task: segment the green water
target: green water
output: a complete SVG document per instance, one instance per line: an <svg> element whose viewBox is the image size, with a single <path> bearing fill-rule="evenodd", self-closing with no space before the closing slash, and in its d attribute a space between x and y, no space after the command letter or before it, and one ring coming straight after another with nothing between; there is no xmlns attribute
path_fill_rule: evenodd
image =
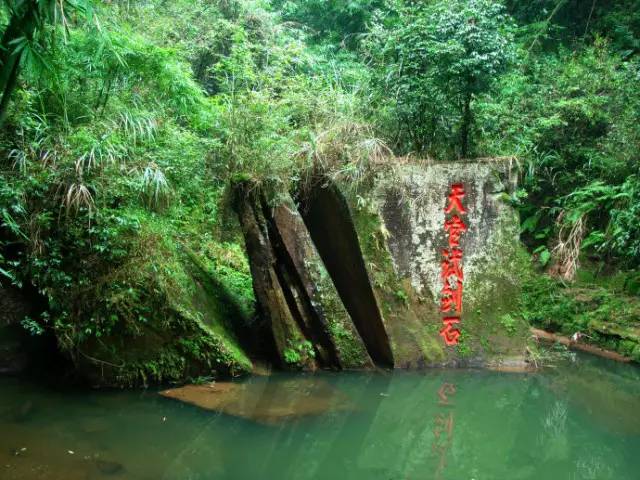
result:
<svg viewBox="0 0 640 480"><path fill-rule="evenodd" d="M253 378L247 381L268 383L257 403L268 403L274 389L304 390L317 382L334 393L330 408L321 414L272 420L268 423L206 410L161 397L154 392L57 391L14 379L0 379L0 479L183 479L278 479L364 479L368 480L451 479L640 479L640 368L580 356L578 360L538 373L520 374L470 370L447 370L412 373L374 374L344 373Z"/></svg>

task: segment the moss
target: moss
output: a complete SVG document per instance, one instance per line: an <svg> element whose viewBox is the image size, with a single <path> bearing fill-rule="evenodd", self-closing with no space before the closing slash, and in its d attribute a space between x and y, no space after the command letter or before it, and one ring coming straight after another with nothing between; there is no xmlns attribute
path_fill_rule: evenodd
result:
<svg viewBox="0 0 640 480"><path fill-rule="evenodd" d="M481 266L467 283L465 291L465 313L463 319L463 328L467 335L467 341L473 351L491 361L500 357L523 354L528 336L528 324L519 312L522 285L531 273L530 257L518 241L517 225L510 216L514 214L506 208L497 221L498 225L492 238L488 241L482 258L476 259L476 264Z"/></svg>
<svg viewBox="0 0 640 480"><path fill-rule="evenodd" d="M439 334L442 324L437 301L438 295L425 285L419 295L412 284L412 278L404 277L396 270L388 242L390 234L382 218L384 201L385 215L394 227L399 248L408 248L404 243L415 241L411 236L420 230L429 229L434 220L428 220L412 229L413 209L418 208L423 190L446 182L453 171L449 167L435 168L432 173L427 173L423 166L409 166L405 173L394 176L386 174L368 184L361 184L357 193L347 187L343 188L346 193L367 266L392 344L397 366L414 366L423 360L428 364L456 363L460 360L478 360L491 362L503 356L524 355L529 326L518 313L521 286L530 269L530 260L519 241L519 222L513 209L497 200L488 200L478 197L474 201L482 203L490 210L481 221L490 221L489 236L474 252L473 268L465 271L464 310L462 320L462 336L456 348L445 347ZM487 177L491 171L477 165L470 175L479 178L479 185L491 194L500 187ZM441 238L429 232L431 240L437 245ZM397 262L402 264L401 251Z"/></svg>
<svg viewBox="0 0 640 480"><path fill-rule="evenodd" d="M640 363L640 344L636 344L634 347L632 352L631 353L631 358L635 361Z"/></svg>
<svg viewBox="0 0 640 480"><path fill-rule="evenodd" d="M371 360L363 342L347 310L340 297L337 289L315 246L309 237L308 241L300 240L305 245L304 264L304 269L308 275L308 279L313 289L311 301L313 307L324 320L339 360L341 366L347 369L367 367L371 365ZM289 197L284 202L289 202L289 208L295 210L293 203Z"/></svg>
<svg viewBox="0 0 640 480"><path fill-rule="evenodd" d="M206 268L211 259L203 259L165 234L163 222L146 222L137 238L128 261L110 274L109 278L98 282L93 294L101 297L104 306L93 311L89 323L95 330L81 338L75 347L76 353L75 359L81 371L95 384L127 386L183 380L197 376L235 375L249 372L253 366L238 342L236 328L244 325L250 320L245 316L251 313L246 306L236 302L237 294L227 287L216 270ZM62 337L67 326L59 322L57 334Z"/></svg>
<svg viewBox="0 0 640 480"><path fill-rule="evenodd" d="M287 346L283 351L283 356L285 361L289 366L304 370L312 362L315 357L315 353L313 345L310 341L306 340L299 336L287 339Z"/></svg>
<svg viewBox="0 0 640 480"><path fill-rule="evenodd" d="M521 313L524 318L537 327L556 332L569 336L579 331L587 335L583 340L601 347L615 351L639 361L640 343L640 299L636 296L628 295L624 289L625 280L620 278L620 272L616 273L615 279L597 274L589 266L579 271L576 281L571 284L563 283L543 274L531 275L524 287L521 305ZM616 290L615 284L620 285Z"/></svg>
<svg viewBox="0 0 640 480"><path fill-rule="evenodd" d="M329 330L339 356L341 365L345 368L361 368L370 364L369 357L364 345L340 299L328 273L322 264L316 263L308 265L320 299L321 307L329 325Z"/></svg>

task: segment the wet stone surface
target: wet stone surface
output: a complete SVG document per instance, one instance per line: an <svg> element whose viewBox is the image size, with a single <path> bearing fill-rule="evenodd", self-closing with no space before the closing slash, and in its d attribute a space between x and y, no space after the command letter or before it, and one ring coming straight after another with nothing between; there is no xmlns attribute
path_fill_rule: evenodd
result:
<svg viewBox="0 0 640 480"><path fill-rule="evenodd" d="M344 394L333 388L323 380L308 378L303 378L298 380L276 381L269 379L249 383L219 382L203 385L191 385L159 392L162 396L190 404L208 410L219 412L264 424L276 425L285 421L297 418L322 415L330 411L342 411L351 410L355 407Z"/></svg>

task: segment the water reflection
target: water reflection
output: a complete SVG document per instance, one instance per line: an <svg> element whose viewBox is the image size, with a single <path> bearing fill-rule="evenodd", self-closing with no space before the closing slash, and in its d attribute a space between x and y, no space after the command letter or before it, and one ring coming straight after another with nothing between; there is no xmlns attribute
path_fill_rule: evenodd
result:
<svg viewBox="0 0 640 480"><path fill-rule="evenodd" d="M437 454L439 459L435 477L437 479L441 479L446 465L446 460L447 454L451 447L453 439L454 417L453 412L449 410L447 413L440 412L435 415L433 432L434 438L432 445L432 451ZM443 383L438 392L438 406L447 407L453 406L450 402L450 396L455 395L456 391L455 385L450 383Z"/></svg>
<svg viewBox="0 0 640 480"><path fill-rule="evenodd" d="M537 374L513 374L478 371L433 371L420 373L368 374L348 373L293 377L286 375L252 379L234 390L233 401L219 403L210 411L151 393L119 393L53 392L16 381L0 380L0 479L164 479L168 480L211 479L325 479L336 478L373 480L452 479L527 479L550 478L587 479L634 479L640 466L640 428L637 423L640 411L640 376L637 368L587 360ZM306 403L323 407L300 414Z"/></svg>

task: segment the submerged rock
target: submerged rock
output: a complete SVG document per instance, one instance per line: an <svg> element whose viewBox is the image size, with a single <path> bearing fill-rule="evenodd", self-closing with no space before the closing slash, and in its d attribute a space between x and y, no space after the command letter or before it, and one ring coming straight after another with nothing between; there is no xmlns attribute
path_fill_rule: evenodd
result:
<svg viewBox="0 0 640 480"><path fill-rule="evenodd" d="M539 371L535 364L528 361L520 355L515 357L505 357L486 364L486 368L493 371L509 373L525 373Z"/></svg>
<svg viewBox="0 0 640 480"><path fill-rule="evenodd" d="M174 399L209 410L219 412L269 425L274 425L295 418L320 415L330 411L352 410L353 406L347 397L322 380L310 379L296 379L280 381L267 380L242 383L230 382L220 382L204 385L191 385L159 392L162 396Z"/></svg>
<svg viewBox="0 0 640 480"><path fill-rule="evenodd" d="M107 431L110 427L110 423L106 418L102 417L93 417L84 419L79 422L81 430L85 433L90 434L94 434L101 433Z"/></svg>
<svg viewBox="0 0 640 480"><path fill-rule="evenodd" d="M117 462L97 459L93 462L99 472L105 475L114 476L124 474L126 470L123 465Z"/></svg>

